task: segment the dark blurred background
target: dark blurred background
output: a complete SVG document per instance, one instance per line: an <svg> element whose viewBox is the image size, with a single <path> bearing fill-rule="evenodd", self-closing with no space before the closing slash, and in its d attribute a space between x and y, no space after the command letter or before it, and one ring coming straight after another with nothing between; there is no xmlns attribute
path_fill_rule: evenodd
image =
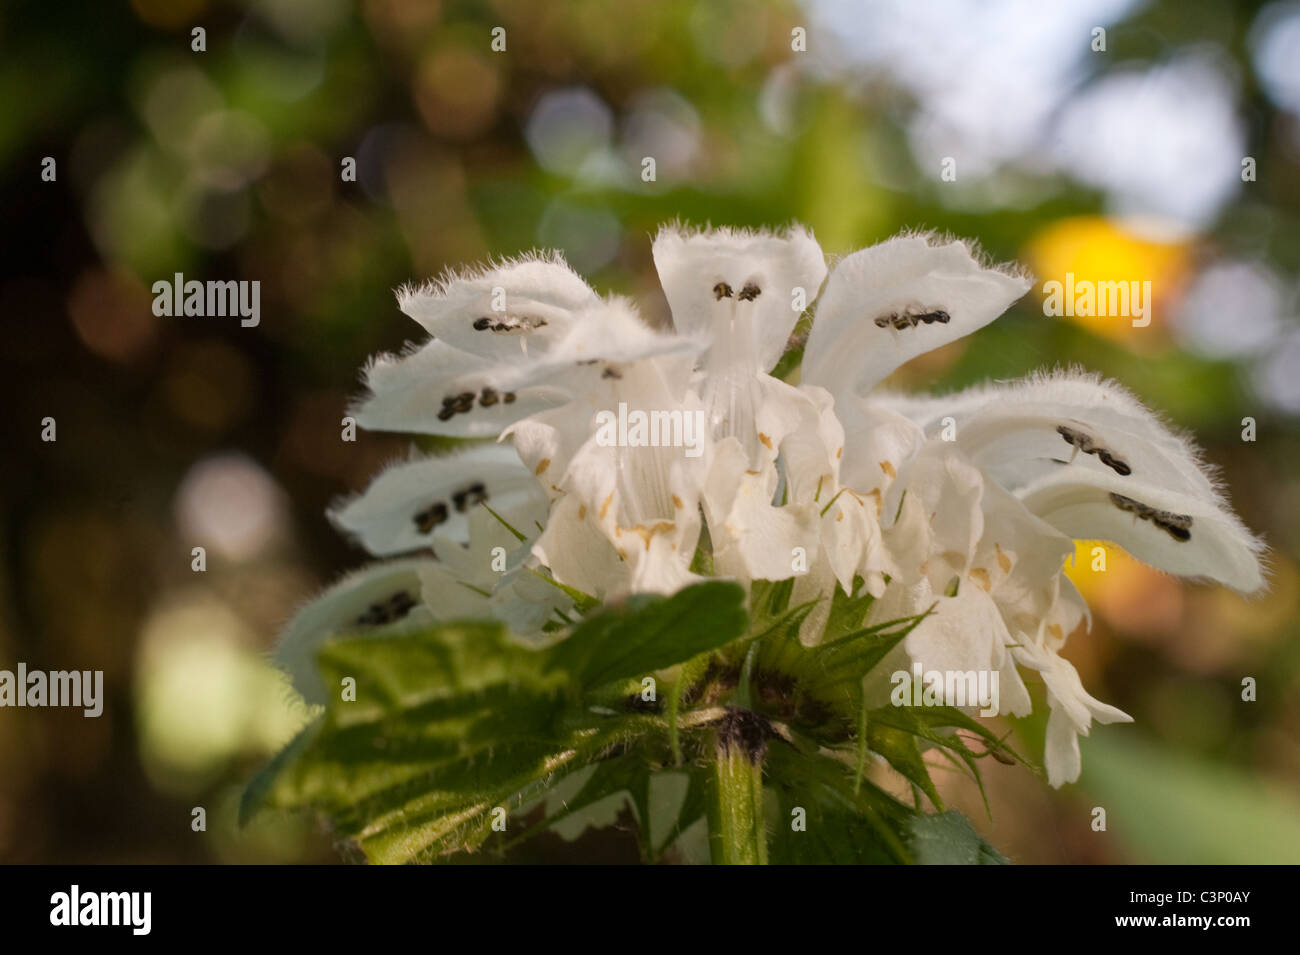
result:
<svg viewBox="0 0 1300 955"><path fill-rule="evenodd" d="M241 831L232 822L241 784L306 718L263 657L283 622L314 590L364 559L325 523L323 508L411 445L407 437L365 434L343 443L339 423L365 357L421 335L395 307L392 288L453 266L539 246L560 248L599 290L635 294L651 317L667 317L650 258L649 234L665 219L762 226L804 221L833 255L921 226L978 238L995 258L1023 260L1040 278L1036 290L994 326L903 368L892 385L942 389L1071 362L1118 377L1204 444L1245 521L1271 544L1272 591L1255 600L1177 582L1109 550L1106 573L1092 573L1088 544L1073 575L1094 606L1094 629L1067 648L1093 694L1134 714L1135 725L1099 728L1085 744L1083 780L1056 793L1019 768L988 764L988 813L970 782L944 774L944 792L1017 862L1300 862L1300 643L1297 638L1300 369L1300 3L900 0L525 2L378 0L147 0L81 4L10 1L0 13L0 191L5 223L0 298L6 439L0 482L0 668L103 669L108 702L99 720L72 710L0 709L0 860L15 862L334 861L340 857L310 819L265 817ZM261 281L261 325L243 329L236 318L155 318L150 286L179 272L188 279ZM1043 317L1042 280L1152 280L1154 322ZM631 839L616 830L584 841L585 858L627 858ZM1017 728L1028 751L1041 753L1042 713ZM573 858L555 839L522 858ZM1091 807L1108 809L1108 831L1091 831ZM191 547L207 548L207 572L191 571ZM1258 701L1241 702L1242 678L1257 679ZM195 806L207 809L207 832L190 830ZM43 418L56 419L57 441L41 442ZM640 178L645 156L656 158L656 181ZM345 157L356 160L356 182L341 180ZM205 29L206 51L192 50L192 28ZM42 181L43 158L55 159L56 180ZM955 160L956 181L940 178L944 158Z"/></svg>

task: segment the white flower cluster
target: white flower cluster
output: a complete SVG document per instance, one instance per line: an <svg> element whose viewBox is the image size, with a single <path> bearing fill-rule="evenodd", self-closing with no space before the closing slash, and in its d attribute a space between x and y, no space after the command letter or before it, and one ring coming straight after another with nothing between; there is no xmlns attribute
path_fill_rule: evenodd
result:
<svg viewBox="0 0 1300 955"><path fill-rule="evenodd" d="M572 621L575 591L606 602L632 592L670 593L694 581L697 549L706 541L715 574L746 582L794 578L793 604L820 599L800 634L808 645L819 641L836 588L865 587L875 598L869 620L895 620L935 608L894 652L928 670L999 673L1001 712L1024 715L1031 704L1018 668L1041 673L1051 710L1045 763L1053 786L1078 778L1078 739L1092 724L1130 718L1089 695L1060 650L1088 618L1087 607L1062 570L1075 538L1109 539L1155 567L1250 592L1261 587L1260 546L1233 514L1191 447L1114 382L1072 371L924 399L872 390L903 362L990 324L1030 288L1025 274L983 264L967 242L907 234L849 255L830 269L812 234L797 226L781 234L665 227L653 241L654 260L670 307L673 329L652 329L625 298L599 296L555 254L510 260L399 293L399 305L430 337L404 354L379 356L365 370L369 394L353 412L362 427L480 440L455 453L398 462L330 516L376 557L395 557L348 576L298 614L280 643L279 658L308 700L323 698L311 657L320 642L341 631L392 634L442 620L493 615L524 636ZM816 300L797 387L771 376L804 309ZM619 409L642 412L650 432L611 441L597 426ZM691 450L673 445L667 424L690 417L704 425Z"/></svg>

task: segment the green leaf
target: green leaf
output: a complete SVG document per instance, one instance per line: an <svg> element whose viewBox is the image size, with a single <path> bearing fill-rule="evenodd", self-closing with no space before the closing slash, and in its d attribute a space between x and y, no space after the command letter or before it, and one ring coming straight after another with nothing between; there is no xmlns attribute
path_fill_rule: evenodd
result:
<svg viewBox="0 0 1300 955"><path fill-rule="evenodd" d="M324 715L256 776L245 795L245 818L260 807L313 809L329 815L339 837L355 840L372 862L427 861L445 852L479 846L491 832L495 809L513 810L537 794L551 776L596 760L646 722L635 714L590 725L565 720L563 679L545 671L546 654L514 643L498 623L447 624L425 633L386 638L344 639L324 645L318 657L323 680L333 693ZM355 682L355 699L343 699L344 680Z"/></svg>
<svg viewBox="0 0 1300 955"><path fill-rule="evenodd" d="M856 695L860 695L862 679L892 650L915 629L929 612L887 621L824 642L816 647L810 649L809 654L817 675L807 680L810 690L846 684L854 689Z"/></svg>
<svg viewBox="0 0 1300 955"><path fill-rule="evenodd" d="M869 723L867 739L869 749L887 760L894 769L922 790L935 808L942 811L943 807L941 799L933 783L915 735L881 723Z"/></svg>
<svg viewBox="0 0 1300 955"><path fill-rule="evenodd" d="M978 761L990 757L1006 762L1017 762L1041 776L1041 770L1015 751L1000 737L989 728L956 708L948 706L914 707L891 705L872 710L868 717L873 728L887 726L904 732L933 746L959 768L963 766L977 784L988 808ZM983 750L972 749L957 733L958 728L973 734L986 746Z"/></svg>
<svg viewBox="0 0 1300 955"><path fill-rule="evenodd" d="M706 581L683 590L669 598L652 595L635 595L619 606L597 612L584 620L570 636L552 648L547 670L564 673L580 687L591 687L617 680L643 676L682 662L728 643L743 633L749 620L743 608L744 590L730 581Z"/></svg>
<svg viewBox="0 0 1300 955"><path fill-rule="evenodd" d="M774 799L776 809L770 830L769 860L775 864L849 865L870 864L890 864L898 861L890 852L873 828L868 825L848 806L818 786L804 789L780 789ZM795 829L797 817L803 829Z"/></svg>
<svg viewBox="0 0 1300 955"><path fill-rule="evenodd" d="M979 835L964 816L954 810L932 815L917 815L912 819L908 830L909 842L918 864L929 865L993 865L1008 864L1008 860Z"/></svg>
<svg viewBox="0 0 1300 955"><path fill-rule="evenodd" d="M865 580L860 577L855 577L853 583L853 595L846 594L839 586L834 589L831 606L822 642L833 642L860 629L875 598L865 590Z"/></svg>
<svg viewBox="0 0 1300 955"><path fill-rule="evenodd" d="M787 610L795 581L792 577L777 581L755 580L751 586L750 600L751 614L762 629L768 620L781 617Z"/></svg>
<svg viewBox="0 0 1300 955"><path fill-rule="evenodd" d="M446 853L480 847L506 822L505 836L493 841L504 845L520 835L519 810L543 797L552 783L588 766L599 765L581 789L575 811L626 789L644 829L649 814L650 770L671 760L668 718L633 706L620 707L619 683L698 658L744 633L743 591L735 584L718 581L694 586L672 597L636 596L618 607L599 610L580 623L566 641L540 650L514 642L498 623L472 622L443 625L423 633L385 638L345 638L325 644L318 657L322 679L334 696L320 719L255 777L244 796L245 819L262 807L315 810L326 814L340 838L354 840L372 862L430 861ZM652 856L647 833L642 833L643 853ZM574 695L575 686L595 693Z"/></svg>
<svg viewBox="0 0 1300 955"><path fill-rule="evenodd" d="M803 753L779 742L773 744L768 753L765 782L775 808L769 815L770 861L780 864L802 863L829 864L908 863L914 861L906 840L909 823L917 813L867 780L856 786L850 768L824 755ZM803 830L795 829L796 810L802 810Z"/></svg>

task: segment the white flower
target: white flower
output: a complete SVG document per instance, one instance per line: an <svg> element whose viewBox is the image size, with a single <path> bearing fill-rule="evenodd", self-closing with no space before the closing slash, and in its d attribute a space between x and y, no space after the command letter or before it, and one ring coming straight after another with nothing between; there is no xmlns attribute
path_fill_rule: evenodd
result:
<svg viewBox="0 0 1300 955"><path fill-rule="evenodd" d="M672 314L672 330L651 329L628 299L599 296L556 255L532 255L401 291L398 303L431 337L423 344L371 363L356 419L366 428L499 440L442 456L412 458L391 466L361 495L330 513L335 523L374 555L411 555L347 577L294 618L278 654L310 700L322 694L310 658L334 634L402 632L459 616L493 616L533 639L570 621L572 589L604 601L634 592L670 593L692 582L698 543L707 538L714 573L744 581L793 579L792 605L816 602L800 628L805 644L820 641L834 593L860 587L872 595L871 622L931 612L863 683L874 699L893 665L999 674L999 712L1025 715L1032 706L1019 667L1041 673L1050 709L1045 761L1052 786L1079 776L1078 735L1128 716L1090 696L1060 652L1069 636L1090 625L1086 606L1063 572L1075 538L1108 538L1161 569L1250 591L1261 588L1260 546L1235 517L1194 449L1116 384L1079 372L1061 372L940 397L915 397L872 390L903 363L991 323L1030 287L1026 274L984 264L967 242L907 234L849 255L829 271L813 235L798 226L778 235L729 229L693 231L674 226L659 231L652 253ZM673 440L612 440L602 424L616 409L704 425L689 450ZM771 376L805 307L815 301L798 387Z"/></svg>
<svg viewBox="0 0 1300 955"><path fill-rule="evenodd" d="M785 350L791 332L804 306L797 305L800 294L805 305L815 297L827 272L822 252L810 233L798 227L779 235L729 229L690 231L677 227L664 227L653 243L654 260L678 333L708 343L700 389L716 438L735 437L752 464L763 455L756 422L762 407L773 399L768 375Z"/></svg>

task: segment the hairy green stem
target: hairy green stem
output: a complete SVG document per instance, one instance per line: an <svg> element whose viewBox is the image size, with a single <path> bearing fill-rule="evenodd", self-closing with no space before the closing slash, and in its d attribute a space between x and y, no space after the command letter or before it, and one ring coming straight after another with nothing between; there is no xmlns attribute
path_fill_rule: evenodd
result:
<svg viewBox="0 0 1300 955"><path fill-rule="evenodd" d="M771 733L764 719L745 709L730 707L722 720L717 733L708 814L710 851L713 864L734 865L767 865L767 841L764 818L762 777L767 735Z"/></svg>

